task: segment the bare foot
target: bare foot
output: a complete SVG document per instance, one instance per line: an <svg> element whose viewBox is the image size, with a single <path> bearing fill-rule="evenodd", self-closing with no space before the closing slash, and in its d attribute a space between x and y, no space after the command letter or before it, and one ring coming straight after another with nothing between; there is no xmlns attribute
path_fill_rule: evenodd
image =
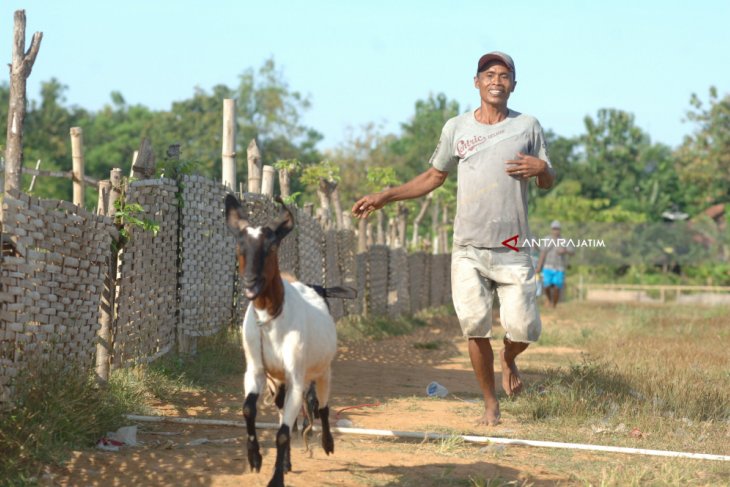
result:
<svg viewBox="0 0 730 487"><path fill-rule="evenodd" d="M487 405L485 402L485 411L483 415L476 423L477 426L485 425L488 426L495 426L499 424L501 416L499 408L499 404L500 403L496 402L492 405Z"/></svg>
<svg viewBox="0 0 730 487"><path fill-rule="evenodd" d="M514 359L508 362L505 357L505 351L503 348L500 352L501 363L502 367L502 382L503 388L506 394L511 397L518 395L522 391L523 385L520 378L518 369L514 360Z"/></svg>

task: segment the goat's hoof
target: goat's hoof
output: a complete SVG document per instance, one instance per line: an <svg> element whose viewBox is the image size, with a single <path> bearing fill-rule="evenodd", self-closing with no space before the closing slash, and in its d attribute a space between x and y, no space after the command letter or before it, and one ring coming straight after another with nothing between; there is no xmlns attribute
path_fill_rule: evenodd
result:
<svg viewBox="0 0 730 487"><path fill-rule="evenodd" d="M267 487L285 487L284 480L284 474L281 470L277 469L274 474L274 475L267 485Z"/></svg>
<svg viewBox="0 0 730 487"><path fill-rule="evenodd" d="M331 435L323 434L322 439L322 446L324 450L327 455L334 453L334 441L332 436Z"/></svg>
<svg viewBox="0 0 730 487"><path fill-rule="evenodd" d="M251 471L260 472L262 464L262 456L259 451L249 450L248 453L248 459Z"/></svg>

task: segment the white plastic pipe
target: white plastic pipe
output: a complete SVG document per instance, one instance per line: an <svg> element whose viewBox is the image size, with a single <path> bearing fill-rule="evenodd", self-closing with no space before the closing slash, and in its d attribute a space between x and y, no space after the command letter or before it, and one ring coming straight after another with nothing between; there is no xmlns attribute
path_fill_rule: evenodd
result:
<svg viewBox="0 0 730 487"><path fill-rule="evenodd" d="M543 441L467 435L457 435L372 429L335 427L331 427L331 431L344 434L350 434L387 437L410 438L424 440L442 440L457 437L467 442L478 443L486 443L568 449L577 450L596 451L643 455L707 460L730 461L730 456L723 455L645 449L637 448ZM144 422L158 422L226 426L245 427L244 423L239 421L159 416L126 415L129 420ZM276 423L257 423L256 427L260 429L277 429L281 426ZM314 431L320 431L320 427L314 426Z"/></svg>

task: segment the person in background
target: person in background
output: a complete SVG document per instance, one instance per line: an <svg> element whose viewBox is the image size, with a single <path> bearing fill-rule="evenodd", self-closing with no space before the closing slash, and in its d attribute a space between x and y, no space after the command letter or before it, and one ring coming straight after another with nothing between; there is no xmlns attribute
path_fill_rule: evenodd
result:
<svg viewBox="0 0 730 487"><path fill-rule="evenodd" d="M537 272L542 274L542 288L547 300L548 305L555 309L565 286L565 273L567 266L567 257L574 254L574 249L566 243L565 239L561 237L561 225L558 220L554 220L551 224L551 234L541 240L541 251L537 266Z"/></svg>

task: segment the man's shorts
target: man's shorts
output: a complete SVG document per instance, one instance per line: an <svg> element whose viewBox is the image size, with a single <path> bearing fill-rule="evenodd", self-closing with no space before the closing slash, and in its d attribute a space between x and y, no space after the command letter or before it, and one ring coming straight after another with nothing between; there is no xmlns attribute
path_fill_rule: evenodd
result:
<svg viewBox="0 0 730 487"><path fill-rule="evenodd" d="M562 288L564 284L565 272L553 269L544 268L542 273L543 281L543 286L545 287L553 285L559 288Z"/></svg>
<svg viewBox="0 0 730 487"><path fill-rule="evenodd" d="M501 326L506 330L506 338L518 342L536 342L541 334L541 323L536 302L536 291L537 287L535 271L529 253L524 251L516 252L508 248L479 248L454 244L451 265L452 292L454 305L465 337L472 338L492 338L492 306L495 288L499 298Z"/></svg>

